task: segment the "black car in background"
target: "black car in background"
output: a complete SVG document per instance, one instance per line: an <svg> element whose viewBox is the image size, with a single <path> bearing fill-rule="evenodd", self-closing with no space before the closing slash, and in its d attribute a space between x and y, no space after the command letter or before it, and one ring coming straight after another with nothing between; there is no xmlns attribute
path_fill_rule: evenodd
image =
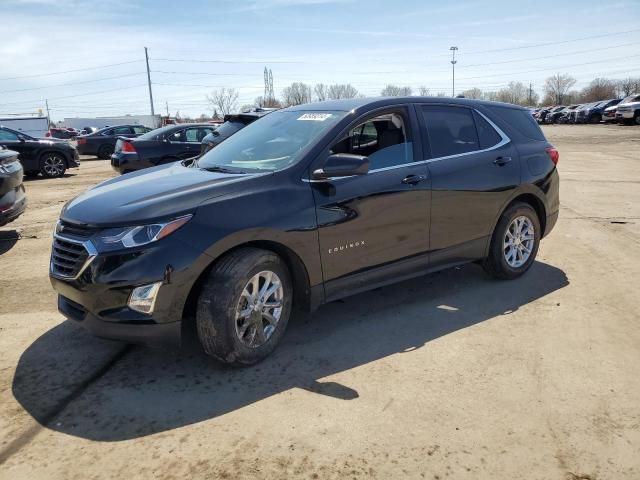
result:
<svg viewBox="0 0 640 480"><path fill-rule="evenodd" d="M22 182L23 178L23 168L18 158L18 152L13 151L0 148L0 227L14 220L24 212L27 203L24 186Z"/></svg>
<svg viewBox="0 0 640 480"><path fill-rule="evenodd" d="M577 123L591 123L595 124L600 123L603 119L605 109L609 107L614 106L621 102L621 99L608 99L610 100L605 100L588 105L578 112Z"/></svg>
<svg viewBox="0 0 640 480"><path fill-rule="evenodd" d="M204 137L213 132L216 127L208 123L200 124L182 124L170 125L150 131L135 139L119 138L115 147L115 151L111 156L112 167L121 174L150 167L195 157L200 154L200 146Z"/></svg>
<svg viewBox="0 0 640 480"><path fill-rule="evenodd" d="M66 141L54 139L37 139L23 133L4 127L0 126L0 145L4 145L9 149L19 153L19 159L22 164L26 176L36 176L40 173L46 178L62 177L67 169L79 167L79 158L77 150Z"/></svg>
<svg viewBox="0 0 640 480"><path fill-rule="evenodd" d="M90 134L77 137L77 148L80 155L95 155L101 159L109 159L114 150L118 137L134 138L153 130L147 127L139 125L118 125L120 126L107 127Z"/></svg>
<svg viewBox="0 0 640 480"><path fill-rule="evenodd" d="M567 107L567 106L560 105L550 108L544 117L543 122L540 123L551 124L555 123L557 119Z"/></svg>
<svg viewBox="0 0 640 480"><path fill-rule="evenodd" d="M251 123L276 109L255 109L255 110L238 114L233 114L225 115L223 124L218 127L212 132L203 138L201 148L201 153L205 153L213 148L220 143Z"/></svg>
<svg viewBox="0 0 640 480"><path fill-rule="evenodd" d="M282 339L292 312L311 309L350 295L469 262L480 262L491 276L505 280L519 278L534 264L540 241L554 228L559 212L559 178L556 166L560 156L526 109L512 105L455 98L397 97L332 101L307 104L276 111L246 127L193 162L177 162L106 180L67 203L62 210L52 245L50 280L58 295L58 310L97 336L144 343L178 344L185 321L193 319L204 351L223 362L239 366L253 364L265 358ZM146 141L141 139L124 142L133 145Z"/></svg>

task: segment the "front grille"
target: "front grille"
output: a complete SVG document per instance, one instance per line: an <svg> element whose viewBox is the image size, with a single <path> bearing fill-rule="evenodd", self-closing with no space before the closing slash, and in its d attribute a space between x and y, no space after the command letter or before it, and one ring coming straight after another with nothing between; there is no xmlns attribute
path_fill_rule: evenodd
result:
<svg viewBox="0 0 640 480"><path fill-rule="evenodd" d="M65 278L74 278L80 274L90 259L90 255L83 243L72 241L59 236L55 236L53 241L51 259L51 271L52 275L59 276Z"/></svg>

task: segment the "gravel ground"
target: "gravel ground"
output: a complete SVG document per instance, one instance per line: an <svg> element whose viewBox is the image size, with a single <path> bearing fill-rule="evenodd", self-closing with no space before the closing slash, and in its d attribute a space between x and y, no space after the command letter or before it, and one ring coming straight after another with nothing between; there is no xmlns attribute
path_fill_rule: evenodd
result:
<svg viewBox="0 0 640 480"><path fill-rule="evenodd" d="M292 321L283 344L270 359L255 367L241 370L222 368L192 347L180 352L161 351L93 338L58 314L47 274L51 232L63 203L86 188L113 175L107 161L87 160L61 180L28 180L29 210L18 220L0 231L0 479L177 478L271 478L584 479L639 479L640 475L640 339L639 319L640 129L632 126L545 126L545 133L560 151L562 213L555 231L542 242L537 263L527 275L515 282L492 282L476 265L458 268L324 305L316 314Z"/></svg>

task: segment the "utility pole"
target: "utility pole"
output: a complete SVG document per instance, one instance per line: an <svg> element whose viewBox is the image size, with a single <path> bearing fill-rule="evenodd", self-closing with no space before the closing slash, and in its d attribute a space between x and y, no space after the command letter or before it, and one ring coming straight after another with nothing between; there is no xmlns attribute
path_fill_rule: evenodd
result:
<svg viewBox="0 0 640 480"><path fill-rule="evenodd" d="M171 116L170 115L169 112L168 101L165 102L166 106L167 117Z"/></svg>
<svg viewBox="0 0 640 480"><path fill-rule="evenodd" d="M529 106L532 106L532 84L530 81L529 88Z"/></svg>
<svg viewBox="0 0 640 480"><path fill-rule="evenodd" d="M46 99L45 102L47 114L47 123L48 121L47 129L51 128L50 127L50 113L48 103L48 99Z"/></svg>
<svg viewBox="0 0 640 480"><path fill-rule="evenodd" d="M457 62L455 59L455 54L459 47L455 46L451 46L449 51L452 51L452 58L451 62L452 66L452 97L455 97L455 65Z"/></svg>
<svg viewBox="0 0 640 480"><path fill-rule="evenodd" d="M144 47L145 53L148 82L149 95L150 99L150 103L152 119L154 127L157 127L156 123L155 116L153 99L151 83L149 64L149 60L147 47Z"/></svg>

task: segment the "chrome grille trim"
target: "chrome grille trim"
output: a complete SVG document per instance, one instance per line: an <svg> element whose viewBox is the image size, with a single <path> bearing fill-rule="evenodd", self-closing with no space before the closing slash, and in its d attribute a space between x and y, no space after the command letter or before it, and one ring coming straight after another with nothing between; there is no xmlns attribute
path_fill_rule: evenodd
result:
<svg viewBox="0 0 640 480"><path fill-rule="evenodd" d="M50 275L54 277L66 280L74 280L80 277L98 254L97 250L89 240L82 241L63 236L58 234L54 234L50 263Z"/></svg>

